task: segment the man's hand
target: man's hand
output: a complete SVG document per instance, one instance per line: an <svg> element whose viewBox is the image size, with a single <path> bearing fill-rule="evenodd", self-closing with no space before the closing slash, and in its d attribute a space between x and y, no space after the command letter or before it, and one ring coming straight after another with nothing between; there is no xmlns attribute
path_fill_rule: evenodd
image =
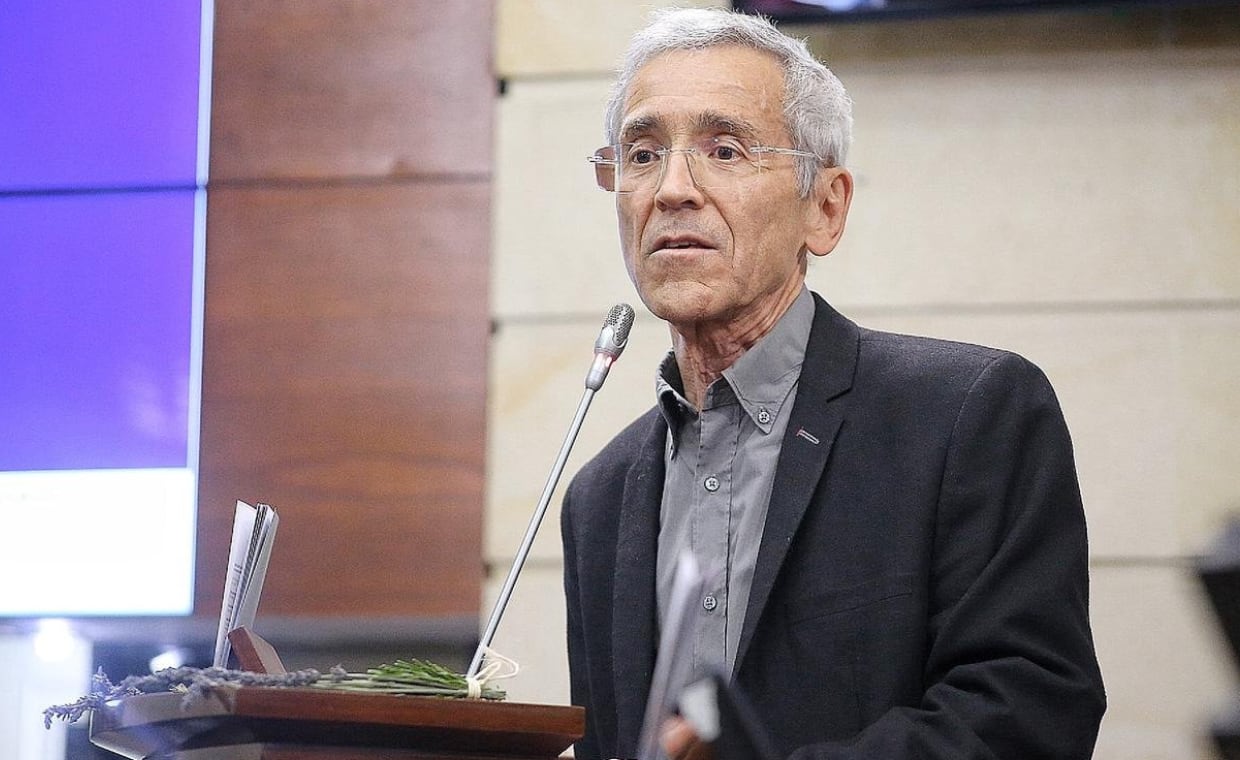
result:
<svg viewBox="0 0 1240 760"><path fill-rule="evenodd" d="M711 746L701 741L687 721L680 717L674 717L669 719L663 724L660 735L660 743L671 760L713 760L714 755Z"/></svg>

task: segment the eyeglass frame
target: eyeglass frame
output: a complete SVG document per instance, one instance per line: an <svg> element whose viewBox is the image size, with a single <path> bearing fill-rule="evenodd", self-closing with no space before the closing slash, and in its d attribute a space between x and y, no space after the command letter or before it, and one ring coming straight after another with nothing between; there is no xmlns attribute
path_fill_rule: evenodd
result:
<svg viewBox="0 0 1240 760"><path fill-rule="evenodd" d="M712 189L720 186L710 185L703 185L693 171L694 159L690 156L702 154L698 147L676 148L660 147L647 149L661 158L659 172L653 184L648 188L629 190L619 190L615 179L622 174L620 159L621 148L640 144L635 142L606 145L596 150L594 154L585 159L594 166L597 185L604 191L623 194L658 190L666 174L669 155L684 152L691 177L695 185L702 189ZM751 154L766 154L787 155L808 158L813 158L826 165L824 159L814 153L792 148L769 146L758 143L748 145L742 140L735 140L742 150ZM612 176L610 184L614 187L608 188L602 177L606 167L610 167ZM602 153L609 149L614 153L612 158L605 157ZM763 167L755 160L755 164L760 172ZM720 140L716 137L704 139Z"/></svg>

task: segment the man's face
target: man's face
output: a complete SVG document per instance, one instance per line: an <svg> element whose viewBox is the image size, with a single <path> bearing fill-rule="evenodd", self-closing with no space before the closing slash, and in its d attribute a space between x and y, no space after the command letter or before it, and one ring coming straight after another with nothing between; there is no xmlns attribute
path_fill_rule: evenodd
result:
<svg viewBox="0 0 1240 760"><path fill-rule="evenodd" d="M644 303L655 314L677 327L725 325L743 329L775 315L802 286L805 264L804 247L814 215L814 202L798 197L793 156L770 156L763 171L727 186L704 189L695 184L684 153L668 154L663 179L657 188L616 196L622 249L628 271ZM700 138L730 134L769 146L792 147L782 116L783 76L776 59L766 53L739 46L721 46L702 50L669 52L652 59L638 71L630 87L621 126L620 143L645 138L670 149L686 148Z"/></svg>

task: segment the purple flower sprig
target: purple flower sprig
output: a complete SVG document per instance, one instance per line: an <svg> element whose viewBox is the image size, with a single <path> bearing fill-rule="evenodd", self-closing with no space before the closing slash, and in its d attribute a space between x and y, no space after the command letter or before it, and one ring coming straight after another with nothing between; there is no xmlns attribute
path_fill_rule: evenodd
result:
<svg viewBox="0 0 1240 760"><path fill-rule="evenodd" d="M326 675L312 668L283 674L263 674L238 670L184 667L165 669L150 675L128 677L114 685L101 668L92 676L89 694L71 703L49 707L44 712L45 727L50 728L55 718L71 723L77 721L88 711L101 708L111 701L144 693L180 692L184 694L182 707L186 708L207 697L212 690L226 686L309 687L379 694L429 696L464 698L469 690L465 677L439 665L424 660L410 659L369 669L364 673L349 673L339 666L333 667ZM490 684L483 684L480 696L485 699L502 700L506 693Z"/></svg>
<svg viewBox="0 0 1240 760"><path fill-rule="evenodd" d="M71 703L53 706L43 710L45 728L50 728L55 718L71 723L78 721L87 711L100 708L111 701L140 694L179 691L184 693L183 707L187 707L206 697L211 690L224 685L249 686L296 687L312 685L323 677L317 670L309 669L283 674L264 674L219 668L204 668L181 667L165 669L149 675L127 677L118 684L113 684L101 668L91 678L90 693Z"/></svg>

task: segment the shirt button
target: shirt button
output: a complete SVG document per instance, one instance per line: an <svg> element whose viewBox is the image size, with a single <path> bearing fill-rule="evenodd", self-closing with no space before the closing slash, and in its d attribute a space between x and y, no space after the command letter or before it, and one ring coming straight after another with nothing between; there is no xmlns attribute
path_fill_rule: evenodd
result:
<svg viewBox="0 0 1240 760"><path fill-rule="evenodd" d="M703 609L709 612L714 610L718 606L718 602L715 596L711 595L706 595L702 601Z"/></svg>
<svg viewBox="0 0 1240 760"><path fill-rule="evenodd" d="M767 409L763 408L758 411L757 416L759 423L764 425L770 423L772 419L771 413Z"/></svg>
<svg viewBox="0 0 1240 760"><path fill-rule="evenodd" d="M718 490L720 486L720 482L718 478L712 475L706 478L703 483L704 488L709 492L714 492Z"/></svg>

